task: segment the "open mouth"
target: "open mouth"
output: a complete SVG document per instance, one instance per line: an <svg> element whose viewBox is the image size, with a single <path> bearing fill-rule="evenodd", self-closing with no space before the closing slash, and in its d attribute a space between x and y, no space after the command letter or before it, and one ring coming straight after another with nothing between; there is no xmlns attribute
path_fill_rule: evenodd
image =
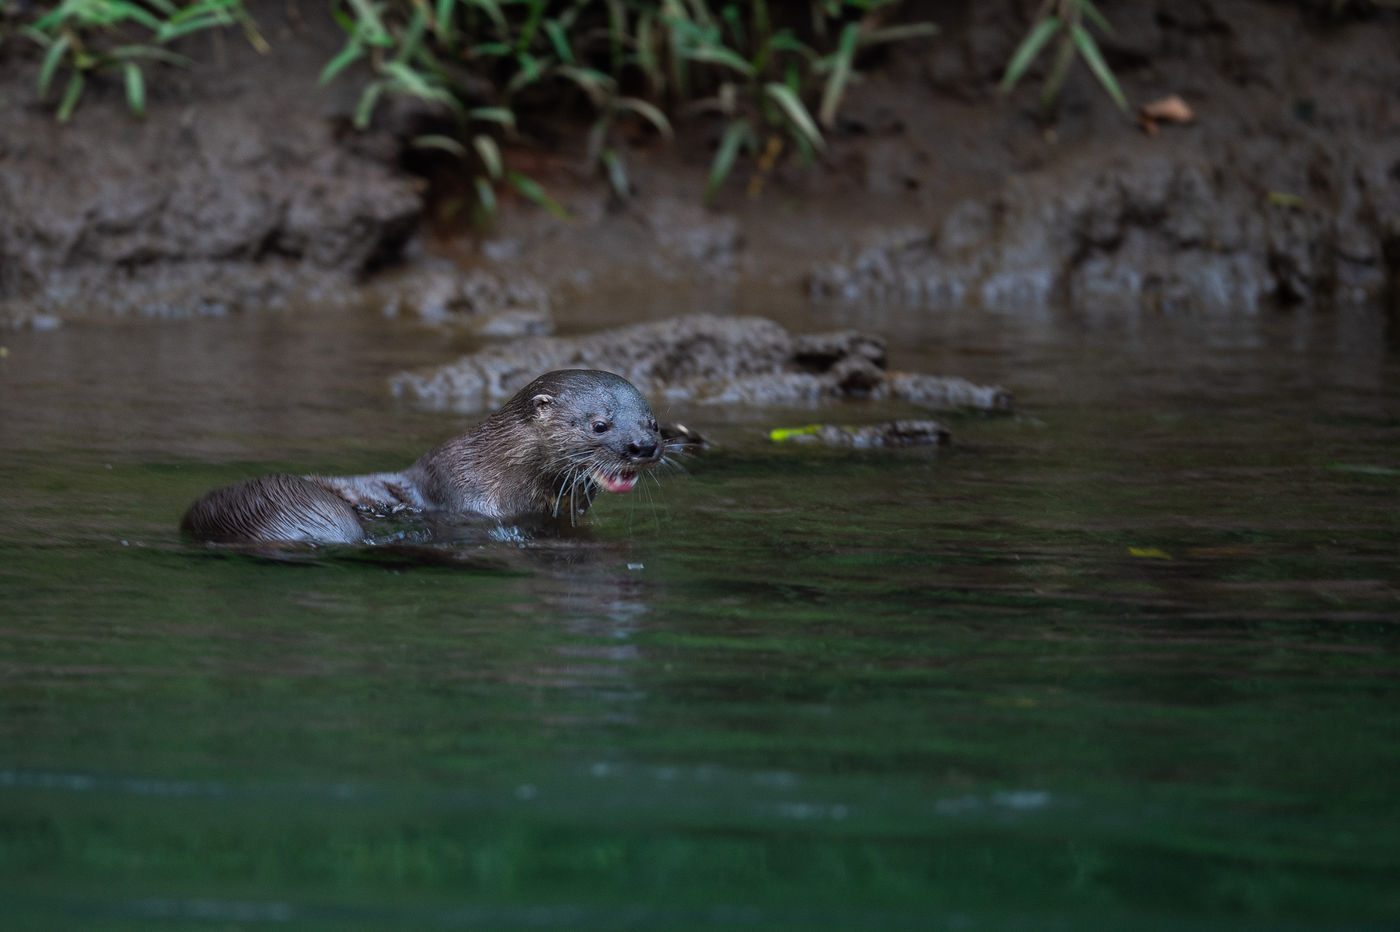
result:
<svg viewBox="0 0 1400 932"><path fill-rule="evenodd" d="M638 474L634 471L623 470L613 473L605 472L600 469L595 469L592 474L593 481L606 491L614 493L624 493L630 491L637 484Z"/></svg>

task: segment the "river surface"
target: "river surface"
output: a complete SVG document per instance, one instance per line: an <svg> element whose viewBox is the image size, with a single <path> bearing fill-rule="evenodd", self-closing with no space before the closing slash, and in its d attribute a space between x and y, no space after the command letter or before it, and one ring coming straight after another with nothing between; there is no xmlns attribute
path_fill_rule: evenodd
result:
<svg viewBox="0 0 1400 932"><path fill-rule="evenodd" d="M350 310L185 321L75 323L51 332L0 332L0 906L5 929L1192 929L1395 928L1400 902L1400 340L1382 312L1362 309L1230 316L813 307L787 296L688 292L685 309L771 314L795 330L861 326L890 336L892 365L1003 384L1017 396L1013 415L951 415L952 447L874 454L773 446L765 432L817 419L857 422L909 411L661 410L720 441L679 473L597 504L582 539L421 555L375 547L278 560L187 545L175 530L184 507L204 489L271 470L358 472L402 467L464 422L389 398L385 380L401 369L445 362L471 346L464 338ZM565 329L673 314L675 297L662 291L568 308Z"/></svg>

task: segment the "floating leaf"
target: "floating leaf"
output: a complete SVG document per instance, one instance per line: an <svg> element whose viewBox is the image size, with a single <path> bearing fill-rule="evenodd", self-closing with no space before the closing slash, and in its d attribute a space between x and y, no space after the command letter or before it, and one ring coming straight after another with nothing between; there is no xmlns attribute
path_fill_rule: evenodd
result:
<svg viewBox="0 0 1400 932"><path fill-rule="evenodd" d="M1129 547L1128 550L1130 555L1141 558L1171 560L1173 559L1170 554L1158 548L1148 547Z"/></svg>
<svg viewBox="0 0 1400 932"><path fill-rule="evenodd" d="M1288 192L1274 191L1268 191L1267 200L1270 205L1291 209L1302 209L1307 204L1302 196Z"/></svg>
<svg viewBox="0 0 1400 932"><path fill-rule="evenodd" d="M790 428L774 428L769 433L770 440L777 442L782 442L798 436L813 435L819 432L823 425L819 424L812 424L803 426Z"/></svg>

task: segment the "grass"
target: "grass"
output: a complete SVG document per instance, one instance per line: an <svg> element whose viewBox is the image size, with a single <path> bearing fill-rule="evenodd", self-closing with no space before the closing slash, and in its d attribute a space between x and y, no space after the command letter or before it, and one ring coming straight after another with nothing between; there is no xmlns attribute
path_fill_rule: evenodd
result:
<svg viewBox="0 0 1400 932"><path fill-rule="evenodd" d="M1009 59L1001 84L1003 93L1009 93L1027 72L1031 65L1053 41L1055 48L1051 65L1042 87L1040 102L1042 117L1049 118L1053 112L1071 65L1077 56L1084 61L1101 85L1121 110L1128 110L1127 101L1085 21L1111 37L1113 29L1091 0L1043 0L1030 30Z"/></svg>
<svg viewBox="0 0 1400 932"><path fill-rule="evenodd" d="M901 0L813 0L729 2L710 0L329 0L328 13L345 33L344 45L322 68L319 82L360 81L353 121L361 130L371 125L379 105L389 96L413 97L443 112L446 128L412 141L461 161L475 194L478 216L487 222L495 216L498 191L505 186L562 218L568 214L538 182L505 164L509 147L527 140L530 116L564 106L590 115L585 147L587 163L623 201L632 193L623 132L671 139L677 115L714 128L715 145L703 197L712 202L744 164L750 167L747 191L756 197L777 165L789 157L809 164L824 151L865 52L880 45L936 34L934 24L899 22ZM0 30L15 27L44 48L36 84L42 99L62 83L55 111L60 122L71 119L89 83L100 74L120 76L132 114L145 114L149 70L193 64L169 48L175 40L203 30L239 28L260 51L268 47L241 0L62 0L24 12L11 0L0 0ZM1075 57L1082 59L1121 108L1127 104L1089 29L1112 32L1090 0L1045 0L1032 27L1007 64L1001 87L1011 90L1044 50L1055 47L1040 99L1048 115Z"/></svg>
<svg viewBox="0 0 1400 932"><path fill-rule="evenodd" d="M239 0L203 0L181 7L167 0L145 0L144 4L117 0L65 0L23 27L23 33L45 48L38 78L39 96L46 97L60 71L66 69L69 76L56 110L59 121L70 120L92 75L109 71L121 72L129 108L136 115L144 115L146 100L145 64L160 63L180 65L190 64L189 60L168 50L165 45L183 36L213 28L241 25L252 43L265 47L265 43Z"/></svg>

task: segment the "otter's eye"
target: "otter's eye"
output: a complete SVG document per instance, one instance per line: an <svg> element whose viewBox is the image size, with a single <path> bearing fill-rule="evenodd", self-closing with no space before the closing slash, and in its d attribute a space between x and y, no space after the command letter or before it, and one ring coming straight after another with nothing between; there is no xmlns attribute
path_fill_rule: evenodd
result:
<svg viewBox="0 0 1400 932"><path fill-rule="evenodd" d="M648 421L648 426L649 430L655 432L659 430L658 424L654 418L653 418Z"/></svg>
<svg viewBox="0 0 1400 932"><path fill-rule="evenodd" d="M602 419L592 420L591 427L594 432L600 434L609 430L611 425L608 421Z"/></svg>

